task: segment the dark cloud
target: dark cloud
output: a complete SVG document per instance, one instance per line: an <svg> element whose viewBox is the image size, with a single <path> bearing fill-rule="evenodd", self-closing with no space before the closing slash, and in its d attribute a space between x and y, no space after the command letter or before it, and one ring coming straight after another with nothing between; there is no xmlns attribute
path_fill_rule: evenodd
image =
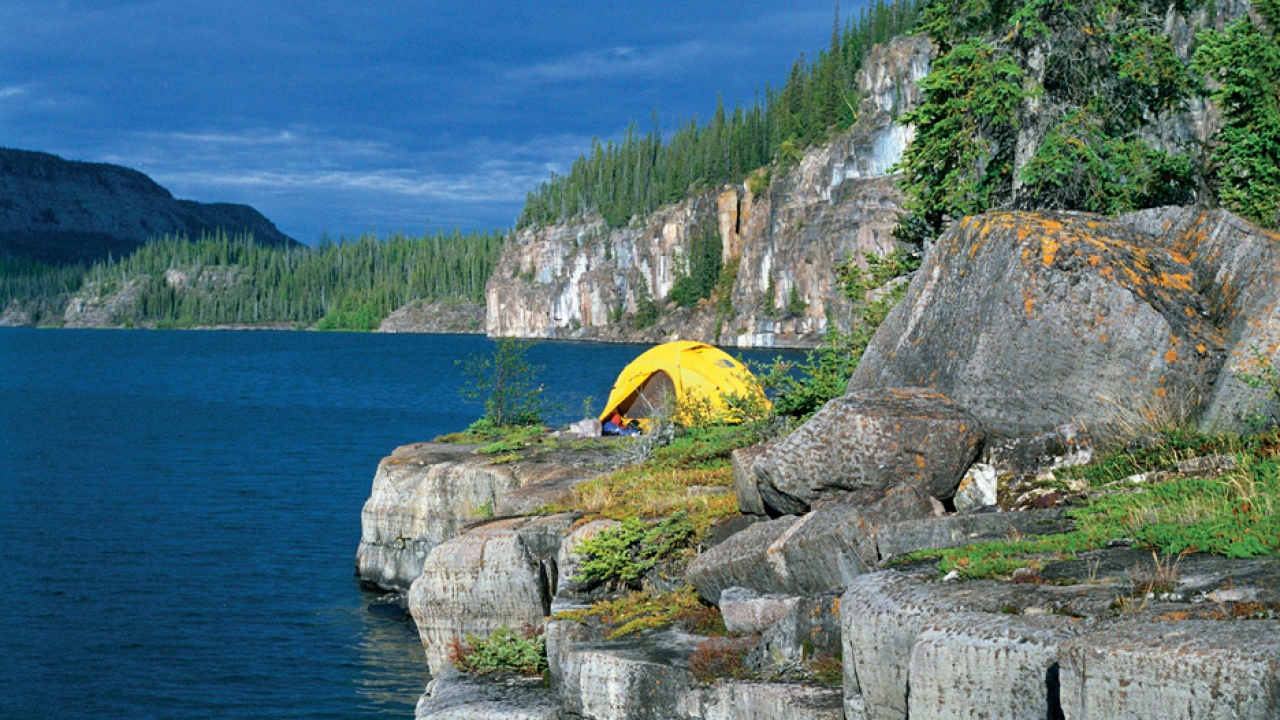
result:
<svg viewBox="0 0 1280 720"><path fill-rule="evenodd" d="M734 7L718 3L461 2L454 0L384 3L288 0L266 3L243 0L65 1L8 0L0 10L0 145L49 151L74 159L115 162L145 171L183 198L252 203L299 240L378 229L420 232L423 225L484 229L511 224L529 191L589 147L591 136L618 137L630 121L647 125L655 109L664 127L691 116L707 117L721 93L729 105L750 102L766 82L780 83L798 53L822 48L829 35L833 3L768 1Z"/></svg>

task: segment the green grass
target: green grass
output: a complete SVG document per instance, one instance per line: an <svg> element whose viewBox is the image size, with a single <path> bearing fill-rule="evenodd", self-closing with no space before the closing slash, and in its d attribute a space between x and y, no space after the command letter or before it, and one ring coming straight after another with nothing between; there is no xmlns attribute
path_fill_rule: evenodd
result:
<svg viewBox="0 0 1280 720"><path fill-rule="evenodd" d="M1184 431L1167 431L1161 443L1148 449L1111 453L1092 464L1058 472L1062 475L1087 479L1096 498L1068 512L1077 524L1074 532L1037 538L1012 538L1008 541L982 543L953 549L920 551L904 557L902 561L938 559L940 573L956 572L962 577L971 579L1007 576L1019 567L1037 567L1047 559L1067 559L1080 552L1101 548L1111 539L1130 538L1139 546L1160 553L1206 552L1237 558L1280 553L1280 465L1275 459L1280 453L1280 435L1274 433L1246 438L1232 435L1206 436ZM1217 453L1234 454L1238 464L1235 470L1216 478L1178 477L1146 487L1129 488L1118 482L1134 474L1171 467L1176 461Z"/></svg>
<svg viewBox="0 0 1280 720"><path fill-rule="evenodd" d="M468 634L462 642L454 642L449 649L450 659L460 669L471 674L485 674L501 672L535 675L545 672L547 668L545 636L523 637L504 626L487 638Z"/></svg>

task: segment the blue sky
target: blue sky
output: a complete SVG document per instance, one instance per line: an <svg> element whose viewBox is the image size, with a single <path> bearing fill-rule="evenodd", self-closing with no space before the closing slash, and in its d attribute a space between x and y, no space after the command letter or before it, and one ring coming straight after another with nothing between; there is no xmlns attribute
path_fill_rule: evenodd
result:
<svg viewBox="0 0 1280 720"><path fill-rule="evenodd" d="M61 2L55 0L4 0L0 13L0 145L55 153L70 159L118 163L144 171L181 198L253 204L289 235L312 244L321 236L401 230L414 233L457 226L467 230L510 226L527 192L586 150L593 136L618 137L632 119L647 129L655 108L665 130L681 118L710 116L720 92L728 105L752 102L765 83L781 83L795 57L827 46L835 1L673 2L590 3L565 0L533 2L372 2L192 0ZM845 16L861 5L846 4Z"/></svg>

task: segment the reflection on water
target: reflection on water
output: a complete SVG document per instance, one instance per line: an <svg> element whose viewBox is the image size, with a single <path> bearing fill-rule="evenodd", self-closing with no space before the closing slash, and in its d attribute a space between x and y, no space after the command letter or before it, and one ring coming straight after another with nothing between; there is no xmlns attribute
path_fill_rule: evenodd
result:
<svg viewBox="0 0 1280 720"><path fill-rule="evenodd" d="M357 692L366 708L387 711L408 708L410 714L430 678L424 652L412 619L398 606L388 606L377 593L361 591L360 618L358 624L359 641L356 649L359 656ZM406 688L406 683L414 683L411 688Z"/></svg>

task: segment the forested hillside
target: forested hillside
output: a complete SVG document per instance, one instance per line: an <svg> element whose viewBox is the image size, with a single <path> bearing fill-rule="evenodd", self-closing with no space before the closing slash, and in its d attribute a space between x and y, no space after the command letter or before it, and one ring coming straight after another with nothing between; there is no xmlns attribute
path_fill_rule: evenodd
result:
<svg viewBox="0 0 1280 720"><path fill-rule="evenodd" d="M502 246L505 232L463 234L456 231L417 239L398 234L384 240L370 236L323 243L317 248L281 248L257 244L251 237L207 236L192 242L179 236L154 240L123 259L109 259L92 265L55 267L26 261L0 260L0 306L10 316L25 312L33 323L57 323L69 299L126 294L129 303L119 322L178 327L221 324L316 323L322 329L374 329L390 312L414 299L442 299L479 300Z"/></svg>
<svg viewBox="0 0 1280 720"><path fill-rule="evenodd" d="M626 225L633 216L644 216L662 206L680 201L698 190L746 180L749 173L779 160L785 163L796 161L804 148L824 142L856 122L860 100L853 80L871 48L913 28L925 0L879 0L842 29L836 21L830 46L809 63L803 54L795 62L782 88L766 87L763 97L749 107L728 112L721 103L712 118L704 124L690 118L664 143L660 127L642 135L635 125L628 128L620 142L595 142L590 152L577 159L567 175L553 177L530 194L517 226L548 225L599 211L610 228ZM769 182L767 174L753 180L758 188Z"/></svg>

